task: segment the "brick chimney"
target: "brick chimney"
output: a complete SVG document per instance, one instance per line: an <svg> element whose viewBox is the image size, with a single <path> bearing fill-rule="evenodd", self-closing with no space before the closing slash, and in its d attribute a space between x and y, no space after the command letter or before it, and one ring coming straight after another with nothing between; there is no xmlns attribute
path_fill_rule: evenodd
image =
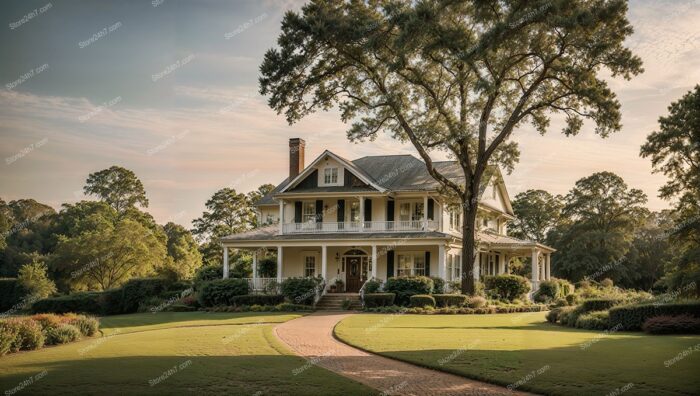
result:
<svg viewBox="0 0 700 396"><path fill-rule="evenodd" d="M289 151L290 155L289 168L289 180L291 180L297 176L304 169L304 165L305 141L300 138L291 138L289 141Z"/></svg>

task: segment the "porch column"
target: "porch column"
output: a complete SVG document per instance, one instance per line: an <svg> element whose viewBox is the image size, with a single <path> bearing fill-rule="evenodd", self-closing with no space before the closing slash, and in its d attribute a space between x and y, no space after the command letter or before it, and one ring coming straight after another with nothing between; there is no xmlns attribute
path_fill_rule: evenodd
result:
<svg viewBox="0 0 700 396"><path fill-rule="evenodd" d="M539 268L538 261L539 253L537 249L532 249L531 262L531 267L532 275L531 277L533 285L533 291L537 289L537 287L539 279Z"/></svg>
<svg viewBox="0 0 700 396"><path fill-rule="evenodd" d="M252 260L252 270L253 274L252 275L254 288L257 287L257 277L258 279L257 271L258 251L260 249L257 249L253 251Z"/></svg>
<svg viewBox="0 0 700 396"><path fill-rule="evenodd" d="M445 248L445 245L442 243L438 245L438 276L443 279L447 279L446 274ZM429 263L426 264L429 265Z"/></svg>
<svg viewBox="0 0 700 396"><path fill-rule="evenodd" d="M365 218L364 201L364 197L359 195L358 200L359 198L360 218L360 230L364 229Z"/></svg>
<svg viewBox="0 0 700 396"><path fill-rule="evenodd" d="M428 205L428 196L427 193L424 197L423 216L423 230L427 231L428 230L427 223L428 219L427 215Z"/></svg>
<svg viewBox="0 0 700 396"><path fill-rule="evenodd" d="M377 278L377 245L372 245L372 255L371 260L372 267L371 274L372 278Z"/></svg>
<svg viewBox="0 0 700 396"><path fill-rule="evenodd" d="M229 262L228 247L224 245L223 250L223 279L225 279L229 278Z"/></svg>
<svg viewBox="0 0 700 396"><path fill-rule="evenodd" d="M283 234L283 228L285 219L284 212L284 200L280 199L279 202L279 227L278 234L281 235Z"/></svg>
<svg viewBox="0 0 700 396"><path fill-rule="evenodd" d="M280 283L282 282L282 272L283 252L283 247L278 245L277 250L277 282Z"/></svg>
<svg viewBox="0 0 700 396"><path fill-rule="evenodd" d="M321 275L325 282L326 281L327 281L327 246L322 244L321 249Z"/></svg>
<svg viewBox="0 0 700 396"><path fill-rule="evenodd" d="M546 257L546 280L551 280L551 253L547 253L545 257Z"/></svg>
<svg viewBox="0 0 700 396"><path fill-rule="evenodd" d="M437 215L438 227L438 231L443 232L443 215L444 211L443 204L442 200L439 204L438 214Z"/></svg>

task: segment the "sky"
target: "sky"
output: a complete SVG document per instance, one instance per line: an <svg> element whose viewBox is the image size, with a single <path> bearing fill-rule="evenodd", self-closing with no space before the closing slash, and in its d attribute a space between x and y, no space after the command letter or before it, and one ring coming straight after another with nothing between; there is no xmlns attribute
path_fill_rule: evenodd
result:
<svg viewBox="0 0 700 396"><path fill-rule="evenodd" d="M161 223L172 221L187 226L205 210L205 202L218 190L227 186L245 193L264 183L278 184L288 173L288 138L305 138L307 164L326 149L352 160L366 155L417 154L411 145L402 145L383 135L374 142L349 143L337 111L317 113L292 126L267 106L265 98L258 93L258 69L266 50L275 46L284 12L300 8L302 1L286 0L182 1L168 0L112 1L2 0L0 10L0 199L32 198L55 207L85 199L82 188L89 173L117 165L133 170L144 184L150 204L147 210ZM666 114L668 105L700 82L700 0L631 0L628 17L636 30L626 44L643 60L645 72L629 81L618 79L608 81L622 104L622 130L605 140L593 134L593 125L586 125L579 136L567 138L559 133L561 124L555 121L549 133L543 136L526 126L512 135L521 149L521 161L505 180L511 197L528 189L543 189L556 194L566 194L578 179L605 169L621 175L630 187L642 189L649 197L648 207L655 211L671 206L656 196L666 177L651 172L650 160L639 158L639 148L648 134L657 129L658 118Z"/></svg>

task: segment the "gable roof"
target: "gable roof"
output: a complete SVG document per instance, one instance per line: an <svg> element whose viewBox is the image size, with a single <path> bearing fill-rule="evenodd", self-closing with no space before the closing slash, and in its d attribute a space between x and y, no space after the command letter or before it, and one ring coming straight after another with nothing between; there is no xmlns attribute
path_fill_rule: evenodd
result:
<svg viewBox="0 0 700 396"><path fill-rule="evenodd" d="M395 155L366 156L351 161L326 150L309 165L295 178L290 182L288 178L283 181L272 191L255 204L259 206L268 205L277 205L273 197L292 189L312 173L318 163L328 155L333 158L374 189L341 186L333 187L317 187L312 190L295 189L295 192L331 192L370 191L376 190L382 192L435 191L441 188L441 184L430 175L424 162L410 154ZM484 193L491 179L495 177L508 214L514 214L500 170L494 166L489 166L482 179L480 189L480 195ZM459 184L463 184L463 176L461 168L456 161L436 161L432 163L439 172Z"/></svg>

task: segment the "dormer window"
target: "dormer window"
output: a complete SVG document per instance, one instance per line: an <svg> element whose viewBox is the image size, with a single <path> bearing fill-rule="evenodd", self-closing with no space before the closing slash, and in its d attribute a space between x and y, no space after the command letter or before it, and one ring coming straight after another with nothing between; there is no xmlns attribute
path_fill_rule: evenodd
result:
<svg viewBox="0 0 700 396"><path fill-rule="evenodd" d="M338 182L338 168L334 167L332 168L325 168L324 171L324 184L328 185L337 184Z"/></svg>

